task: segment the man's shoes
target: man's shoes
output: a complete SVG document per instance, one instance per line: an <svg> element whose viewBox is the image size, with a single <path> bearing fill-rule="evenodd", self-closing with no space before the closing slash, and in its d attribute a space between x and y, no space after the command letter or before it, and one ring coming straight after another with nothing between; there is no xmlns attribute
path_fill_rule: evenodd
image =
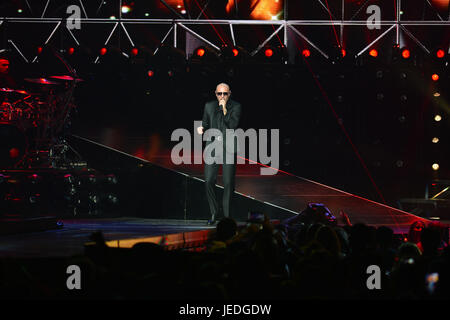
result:
<svg viewBox="0 0 450 320"><path fill-rule="evenodd" d="M217 221L215 217L215 215L212 215L211 219L209 221L208 219L207 225L214 225L218 222Z"/></svg>

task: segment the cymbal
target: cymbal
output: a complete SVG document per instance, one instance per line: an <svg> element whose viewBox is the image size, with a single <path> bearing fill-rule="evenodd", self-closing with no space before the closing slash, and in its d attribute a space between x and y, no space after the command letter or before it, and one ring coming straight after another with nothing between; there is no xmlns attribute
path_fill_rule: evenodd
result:
<svg viewBox="0 0 450 320"><path fill-rule="evenodd" d="M16 91L15 90L8 88L0 88L0 91L3 92L7 92L8 93Z"/></svg>
<svg viewBox="0 0 450 320"><path fill-rule="evenodd" d="M19 90L7 88L0 88L0 92L13 93L17 93L27 95L31 94L23 90Z"/></svg>
<svg viewBox="0 0 450 320"><path fill-rule="evenodd" d="M53 84L58 84L58 82L51 81L47 79L43 78L32 79L30 78L26 78L23 80L30 82L40 84L50 85Z"/></svg>
<svg viewBox="0 0 450 320"><path fill-rule="evenodd" d="M63 76L50 76L50 78L55 79L62 80L71 81L75 80L77 82L84 81L83 79L79 78L74 78L70 76L66 75L61 75Z"/></svg>

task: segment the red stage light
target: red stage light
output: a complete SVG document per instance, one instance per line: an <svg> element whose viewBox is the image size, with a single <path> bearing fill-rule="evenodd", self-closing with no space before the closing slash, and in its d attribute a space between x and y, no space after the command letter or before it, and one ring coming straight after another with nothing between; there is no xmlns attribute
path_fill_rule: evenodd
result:
<svg viewBox="0 0 450 320"><path fill-rule="evenodd" d="M232 51L234 57L238 56L239 52L239 50L235 48L233 48Z"/></svg>
<svg viewBox="0 0 450 320"><path fill-rule="evenodd" d="M37 54L41 54L43 50L43 48L42 47L38 47L37 50Z"/></svg>
<svg viewBox="0 0 450 320"><path fill-rule="evenodd" d="M74 48L72 47L70 48L69 48L67 52L68 52L69 55L72 55L74 52Z"/></svg>
<svg viewBox="0 0 450 320"><path fill-rule="evenodd" d="M435 81L437 81L439 78L438 74L433 74L432 76L432 80Z"/></svg>
<svg viewBox="0 0 450 320"><path fill-rule="evenodd" d="M107 49L103 47L103 48L100 49L100 55L105 55L107 53Z"/></svg>
<svg viewBox="0 0 450 320"><path fill-rule="evenodd" d="M147 72L147 73L149 77L153 77L154 75L154 71L150 70Z"/></svg>
<svg viewBox="0 0 450 320"><path fill-rule="evenodd" d="M10 158L17 158L20 154L20 153L19 149L15 148L11 148L9 151Z"/></svg>
<svg viewBox="0 0 450 320"><path fill-rule="evenodd" d="M346 50L345 49L341 49L342 58L343 57L347 56L346 55Z"/></svg>
<svg viewBox="0 0 450 320"><path fill-rule="evenodd" d="M437 58L442 58L446 55L445 54L444 50L440 49L438 50L437 50L436 54Z"/></svg>
<svg viewBox="0 0 450 320"><path fill-rule="evenodd" d="M310 50L306 49L305 48L302 52L302 55L306 58L310 57L311 53Z"/></svg>
<svg viewBox="0 0 450 320"><path fill-rule="evenodd" d="M131 55L136 56L138 55L138 49L136 48L132 48L131 53Z"/></svg>
<svg viewBox="0 0 450 320"><path fill-rule="evenodd" d="M197 56L202 57L205 55L205 49L201 48L199 48L198 50L197 48L196 54Z"/></svg>
<svg viewBox="0 0 450 320"><path fill-rule="evenodd" d="M271 49L266 49L265 52L265 56L269 58L273 56L273 50Z"/></svg>
<svg viewBox="0 0 450 320"><path fill-rule="evenodd" d="M408 59L410 56L410 51L408 49L404 49L403 51L402 49L402 56L403 58Z"/></svg>
<svg viewBox="0 0 450 320"><path fill-rule="evenodd" d="M369 54L371 55L369 56L376 57L378 56L378 51L376 49L371 49L373 50L370 50Z"/></svg>

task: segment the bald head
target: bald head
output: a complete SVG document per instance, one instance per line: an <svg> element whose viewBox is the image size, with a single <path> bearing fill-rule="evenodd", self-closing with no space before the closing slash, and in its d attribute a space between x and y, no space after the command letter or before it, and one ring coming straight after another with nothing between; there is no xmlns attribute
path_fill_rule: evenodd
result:
<svg viewBox="0 0 450 320"><path fill-rule="evenodd" d="M231 91L229 85L225 83L221 83L217 85L215 92L217 98L220 104L220 101L224 101L226 103L230 97L231 93Z"/></svg>

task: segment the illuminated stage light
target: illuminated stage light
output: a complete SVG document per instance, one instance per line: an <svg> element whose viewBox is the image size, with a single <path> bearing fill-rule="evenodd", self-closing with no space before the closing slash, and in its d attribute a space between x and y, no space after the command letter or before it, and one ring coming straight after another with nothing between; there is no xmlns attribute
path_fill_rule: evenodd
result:
<svg viewBox="0 0 450 320"><path fill-rule="evenodd" d="M108 202L112 203L113 204L117 204L119 200L118 200L117 196L116 196L113 194L109 194L107 197Z"/></svg>
<svg viewBox="0 0 450 320"><path fill-rule="evenodd" d="M409 49L403 49L401 52L402 57L405 59L406 59L410 58L411 54Z"/></svg>
<svg viewBox="0 0 450 320"><path fill-rule="evenodd" d="M110 20L114 20L117 18L114 16L110 16L109 18Z"/></svg>
<svg viewBox="0 0 450 320"><path fill-rule="evenodd" d="M107 49L104 47L100 49L100 55L102 55L102 56L106 54L107 53Z"/></svg>
<svg viewBox="0 0 450 320"><path fill-rule="evenodd" d="M186 10L182 9L184 10L181 10L181 14L184 14L182 15L186 14Z"/></svg>
<svg viewBox="0 0 450 320"><path fill-rule="evenodd" d="M377 57L378 55L378 51L376 49L372 49L371 51L370 49L369 55L373 57Z"/></svg>
<svg viewBox="0 0 450 320"><path fill-rule="evenodd" d="M444 57L445 55L445 51L442 49L438 49L436 52L436 57L440 59Z"/></svg>
<svg viewBox="0 0 450 320"><path fill-rule="evenodd" d="M441 121L442 119L443 118L439 115L435 115L434 120L437 122Z"/></svg>
<svg viewBox="0 0 450 320"><path fill-rule="evenodd" d="M265 49L264 53L267 58L268 58L272 57L274 53L272 49L268 48L266 49Z"/></svg>
<svg viewBox="0 0 450 320"><path fill-rule="evenodd" d="M235 48L233 48L232 51L234 57L237 57L239 54L239 50Z"/></svg>
<svg viewBox="0 0 450 320"><path fill-rule="evenodd" d="M155 74L153 70L148 70L147 75L149 76L147 77L151 77L150 78L154 76L154 74Z"/></svg>
<svg viewBox="0 0 450 320"><path fill-rule="evenodd" d="M16 148L12 148L9 150L9 154L10 158L18 158L20 154L20 150Z"/></svg>
<svg viewBox="0 0 450 320"><path fill-rule="evenodd" d="M346 50L345 49L341 49L341 53L342 57L345 57L346 55Z"/></svg>
<svg viewBox="0 0 450 320"><path fill-rule="evenodd" d="M439 164L437 163L433 163L432 165L432 169L435 171L439 170Z"/></svg>
<svg viewBox="0 0 450 320"><path fill-rule="evenodd" d="M439 142L439 138L437 137L433 137L432 139L432 143L437 144Z"/></svg>
<svg viewBox="0 0 450 320"><path fill-rule="evenodd" d="M130 12L131 11L131 7L127 5L122 5L121 10L122 13L125 14Z"/></svg>
<svg viewBox="0 0 450 320"><path fill-rule="evenodd" d="M309 49L304 49L302 52L302 56L306 58L310 57L311 53Z"/></svg>
<svg viewBox="0 0 450 320"><path fill-rule="evenodd" d="M116 176L112 174L106 176L106 181L111 184L117 184L118 182L118 180Z"/></svg>
<svg viewBox="0 0 450 320"><path fill-rule="evenodd" d="M206 51L204 48L198 48L197 50L196 48L195 55L199 57L203 57L205 55Z"/></svg>
<svg viewBox="0 0 450 320"><path fill-rule="evenodd" d="M133 56L137 56L139 52L138 48L132 48L131 51L131 55Z"/></svg>
<svg viewBox="0 0 450 320"><path fill-rule="evenodd" d="M23 11L23 10L19 8L17 11L18 13L22 13Z"/></svg>
<svg viewBox="0 0 450 320"><path fill-rule="evenodd" d="M439 80L439 75L437 74L433 74L431 78L432 78L433 81L435 81Z"/></svg>
<svg viewBox="0 0 450 320"><path fill-rule="evenodd" d="M432 95L435 97L440 97L440 93L438 92L436 92Z"/></svg>
<svg viewBox="0 0 450 320"><path fill-rule="evenodd" d="M42 53L43 49L42 47L38 47L37 49L37 53L38 55Z"/></svg>
<svg viewBox="0 0 450 320"><path fill-rule="evenodd" d="M69 55L73 55L75 50L73 47L70 47L67 51L67 52Z"/></svg>

